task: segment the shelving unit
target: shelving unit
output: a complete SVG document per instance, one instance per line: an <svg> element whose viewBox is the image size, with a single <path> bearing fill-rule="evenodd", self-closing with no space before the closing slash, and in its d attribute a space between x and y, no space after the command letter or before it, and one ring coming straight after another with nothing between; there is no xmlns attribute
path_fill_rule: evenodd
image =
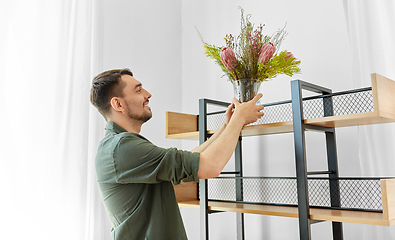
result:
<svg viewBox="0 0 395 240"><path fill-rule="evenodd" d="M264 104L265 117L257 123L243 127L235 153L236 167L231 185L235 189L232 196L224 198L212 196L209 189L212 184L209 180L201 180L199 184L195 183L185 183L175 186L176 195L180 207L201 208L201 215L202 239L208 239L208 214L215 212L237 212L238 239L244 239L244 213L299 218L300 239L310 240L310 225L316 221L332 221L333 239L338 240L343 239L341 222L388 226L395 225L395 179L376 179L373 187L366 185L360 189L369 195L358 193L352 201L365 206L360 208L354 205L350 207L345 203L344 186L348 180L339 178L337 167L335 128L341 127L395 122L395 82L377 74L372 74L372 87L336 93L332 93L329 89L298 80L291 82L292 100L268 104ZM243 177L241 153L241 137L270 134L294 132L296 171L296 178L288 180L295 186L291 189L293 202L283 202L262 200L254 201L249 200L245 190L247 178ZM166 138L189 139L205 141L209 135L214 133L223 121L224 112L217 112L207 113L207 104L225 106L229 104L202 98L199 102L199 115L167 112L166 117ZM304 134L306 130L321 131L326 134L327 146L328 169L324 171L311 173L307 172L306 164ZM318 187L325 189L324 193L317 194L309 189L315 180L306 177L313 174L323 174L329 177L319 179ZM310 190L313 195L325 196L324 205L311 206L310 202L314 196L308 194ZM372 192L376 192L377 200L374 207L364 204L366 199L370 200ZM317 96L302 98L302 89L319 93ZM358 183L366 182L369 178L352 179ZM263 177L260 181L270 181ZM265 187L262 191L269 192ZM323 183L320 179L326 179Z"/></svg>

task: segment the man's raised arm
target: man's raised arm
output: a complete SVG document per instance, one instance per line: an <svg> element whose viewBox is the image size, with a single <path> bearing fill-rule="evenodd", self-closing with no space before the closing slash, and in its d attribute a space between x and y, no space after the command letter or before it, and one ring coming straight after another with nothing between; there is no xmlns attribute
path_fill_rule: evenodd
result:
<svg viewBox="0 0 395 240"><path fill-rule="evenodd" d="M206 145L204 149L200 154L200 158L198 176L201 179L213 178L218 176L231 157L237 144L243 126L254 122L263 116L263 112L259 112L263 109L263 105L256 105L256 103L263 95L259 94L250 101L245 103L240 103L235 99L233 99L233 104L235 108L229 122L223 129L221 134L218 134L218 136Z"/></svg>

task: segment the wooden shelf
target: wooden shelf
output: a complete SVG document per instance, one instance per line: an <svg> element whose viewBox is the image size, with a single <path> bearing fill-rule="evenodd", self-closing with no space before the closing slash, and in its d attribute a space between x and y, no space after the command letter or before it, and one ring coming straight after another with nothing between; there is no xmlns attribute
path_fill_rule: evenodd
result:
<svg viewBox="0 0 395 240"><path fill-rule="evenodd" d="M387 226L395 225L395 179L382 179L381 181L383 213L374 212L343 210L337 210L321 208L310 208L310 219L315 220L329 221L353 223L374 225ZM214 211L233 212L265 215L287 217L298 218L298 207L288 206L281 206L227 202L213 201L209 201L208 205L208 209ZM195 208L200 208L197 192L197 182L191 183L183 183L175 186L176 196L180 207Z"/></svg>
<svg viewBox="0 0 395 240"><path fill-rule="evenodd" d="M377 74L372 74L372 90L374 111L370 112L335 116L306 119L304 124L308 124L327 127L344 127L362 125L377 124L382 123L395 122L395 83L394 81ZM183 139L198 140L199 136L199 132L197 131L198 121L197 115L170 112L166 112L166 138ZM250 136L270 134L293 132L293 124L291 120L286 122L280 122L256 125L252 125L244 127L241 133L241 136ZM215 132L215 130L213 130L208 132L211 134Z"/></svg>
<svg viewBox="0 0 395 240"><path fill-rule="evenodd" d="M390 226L395 224L395 219L388 220L384 218L384 214L375 212L350 211L346 210L336 210L317 208L310 208L310 219L315 220L329 221L353 223L386 226ZM298 218L298 207L277 206L267 205L249 204L226 202L209 201L209 210L229 212L234 212L275 216ZM197 200L179 202L179 207L196 208L200 208L199 201Z"/></svg>

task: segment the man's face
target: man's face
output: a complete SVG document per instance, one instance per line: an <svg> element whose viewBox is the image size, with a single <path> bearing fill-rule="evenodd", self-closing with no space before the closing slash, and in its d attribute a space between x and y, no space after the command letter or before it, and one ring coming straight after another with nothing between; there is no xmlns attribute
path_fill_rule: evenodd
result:
<svg viewBox="0 0 395 240"><path fill-rule="evenodd" d="M151 94L142 87L142 84L133 77L129 75L121 75L122 82L126 85L123 90L123 95L124 93L123 99L125 102L127 110L127 113L130 118L134 120L141 121L141 123L148 121L152 117L152 113L150 108L148 105Z"/></svg>

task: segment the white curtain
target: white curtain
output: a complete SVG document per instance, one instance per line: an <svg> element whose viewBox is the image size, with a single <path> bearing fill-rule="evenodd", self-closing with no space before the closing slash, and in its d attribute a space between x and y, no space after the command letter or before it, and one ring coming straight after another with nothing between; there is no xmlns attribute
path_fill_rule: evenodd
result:
<svg viewBox="0 0 395 240"><path fill-rule="evenodd" d="M1 239L62 239L85 240L110 239L109 233L110 227L98 192L94 168L94 156L98 142L103 133L104 121L90 105L89 96L91 79L101 66L100 59L101 51L100 28L101 1L87 0L82 1L74 0L17 0L0 2L0 101L2 105L0 113L0 121L2 127L0 145L0 187L1 191L0 204L2 221L0 225Z"/></svg>
<svg viewBox="0 0 395 240"><path fill-rule="evenodd" d="M395 46L394 42L395 38L395 2L391 0L382 0L374 1L344 0L343 2L345 11L352 55L352 69L354 84L356 88L371 86L370 73L378 73L395 81ZM384 177L395 177L395 123L384 124L358 127L357 134L359 157L359 162L353 166L361 176ZM364 226L363 227L356 225L349 225L353 232L355 239L395 239L395 227Z"/></svg>

